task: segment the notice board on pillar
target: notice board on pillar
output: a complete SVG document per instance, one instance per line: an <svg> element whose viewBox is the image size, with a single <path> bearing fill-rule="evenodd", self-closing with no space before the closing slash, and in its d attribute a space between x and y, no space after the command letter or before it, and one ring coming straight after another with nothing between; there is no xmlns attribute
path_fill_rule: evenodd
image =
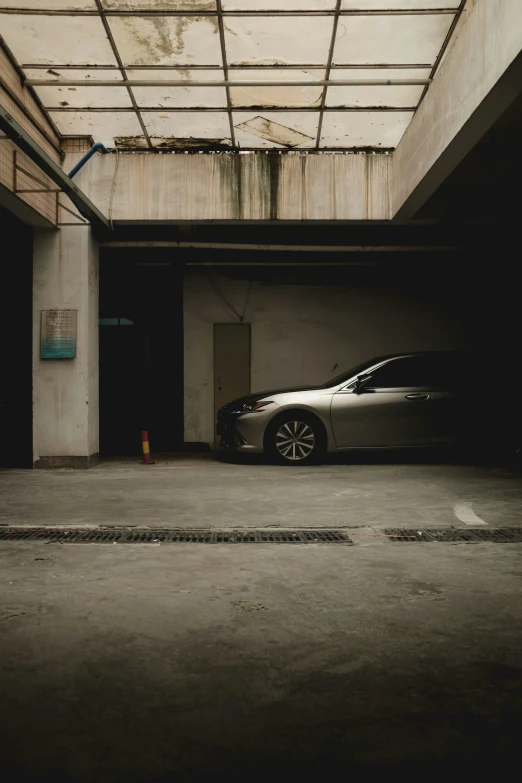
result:
<svg viewBox="0 0 522 783"><path fill-rule="evenodd" d="M48 310L41 312L41 347L40 358L45 359L68 359L76 357L77 334L77 310Z"/></svg>

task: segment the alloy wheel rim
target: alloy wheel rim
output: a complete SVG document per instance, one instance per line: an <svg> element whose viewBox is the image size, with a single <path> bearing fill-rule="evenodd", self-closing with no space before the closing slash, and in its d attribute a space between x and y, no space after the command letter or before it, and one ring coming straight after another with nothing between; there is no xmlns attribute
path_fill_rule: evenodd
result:
<svg viewBox="0 0 522 783"><path fill-rule="evenodd" d="M283 424L277 432L276 437L276 447L280 455L286 459L292 461L299 461L304 459L312 453L315 445L315 436L313 431L309 425L301 421L291 421Z"/></svg>

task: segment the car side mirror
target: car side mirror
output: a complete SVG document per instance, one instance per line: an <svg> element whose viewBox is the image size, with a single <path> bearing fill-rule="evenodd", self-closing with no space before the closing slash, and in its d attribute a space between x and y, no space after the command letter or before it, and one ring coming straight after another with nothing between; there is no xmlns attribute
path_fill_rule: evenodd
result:
<svg viewBox="0 0 522 783"><path fill-rule="evenodd" d="M358 376L355 382L354 391L357 395L358 394L362 393L369 384L373 377L374 376L368 375L362 375Z"/></svg>

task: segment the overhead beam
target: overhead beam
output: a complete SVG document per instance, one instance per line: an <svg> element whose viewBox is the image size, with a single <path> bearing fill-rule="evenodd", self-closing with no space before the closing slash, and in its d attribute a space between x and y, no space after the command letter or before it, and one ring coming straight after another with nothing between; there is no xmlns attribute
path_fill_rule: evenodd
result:
<svg viewBox="0 0 522 783"><path fill-rule="evenodd" d="M333 106L321 108L320 104L315 106L307 106L289 107L284 110L294 113L309 112L327 112L354 113L377 112L415 112L417 106ZM120 107L94 106L90 107L66 106L48 106L46 111L54 113L131 113L135 111L132 106ZM158 106L154 107L139 107L142 114L159 112L160 113L202 113L207 112L222 113L226 111L226 107L171 107ZM248 105L244 106L233 106L232 113L253 111L253 107ZM263 106L262 113L282 112L281 106Z"/></svg>
<svg viewBox="0 0 522 783"><path fill-rule="evenodd" d="M395 245L391 246L377 245L310 245L235 243L205 242L197 241L167 241L131 240L129 241L108 241L100 243L100 247L123 248L168 248L183 249L187 248L213 250L269 251L281 252L362 253L420 252L461 251L465 250L464 246L444 245Z"/></svg>
<svg viewBox="0 0 522 783"><path fill-rule="evenodd" d="M77 186L19 124L5 108L0 105L0 128L16 145L22 151L66 194L78 209L95 227L103 229L110 229L110 224L108 220Z"/></svg>
<svg viewBox="0 0 522 783"><path fill-rule="evenodd" d="M397 220L411 220L436 190L522 92L522 2L518 0L482 0L471 7L449 49L428 92L394 153L392 187L392 217Z"/></svg>
<svg viewBox="0 0 522 783"><path fill-rule="evenodd" d="M65 79L26 79L25 84L29 86L104 87L173 87L181 88L194 87L300 87L373 86L416 86L429 85L432 79L376 79L304 80L210 80L146 80L127 79L119 80Z"/></svg>
<svg viewBox="0 0 522 783"><path fill-rule="evenodd" d="M227 70L325 70L325 64L273 63L258 63L254 64L227 64ZM388 63L368 64L347 63L345 64L331 64L330 70L342 70L351 69L355 70L390 69L422 69L431 71L433 63L398 63L392 64ZM172 65L160 64L136 64L126 63L124 67L129 70L163 70L167 71L188 70L223 71L223 65L209 64L188 64L180 63ZM65 64L33 63L24 63L20 67L25 70L31 69L60 71L65 70L120 70L118 65L111 64Z"/></svg>
<svg viewBox="0 0 522 783"><path fill-rule="evenodd" d="M107 16L128 16L132 17L143 16L151 17L155 16L164 17L218 17L218 12L214 10L156 10L150 9L138 11L111 9L103 9L103 13ZM402 9L353 9L341 11L341 16L395 16L456 14L457 9L453 8L429 9L417 9L406 8ZM274 9L269 11L261 10L233 10L223 11L223 16L230 17L278 17L335 16L335 10L278 10ZM84 9L44 9L4 8L0 7L0 14L22 15L61 16L97 16L99 11Z"/></svg>

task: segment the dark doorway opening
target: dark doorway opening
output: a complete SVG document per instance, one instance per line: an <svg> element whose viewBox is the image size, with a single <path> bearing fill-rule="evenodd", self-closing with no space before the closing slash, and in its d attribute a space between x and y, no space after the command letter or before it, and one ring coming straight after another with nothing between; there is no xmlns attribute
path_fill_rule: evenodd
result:
<svg viewBox="0 0 522 783"><path fill-rule="evenodd" d="M3 250L0 274L0 289L3 293L0 311L0 332L3 336L2 345L2 379L0 383L0 428L3 446L0 450L0 467L29 468L33 466L32 377L32 277L33 233L31 228L17 219L12 213L0 208L0 232Z"/></svg>
<svg viewBox="0 0 522 783"><path fill-rule="evenodd" d="M175 452L183 449L183 275L181 266L161 261L161 255L139 259L131 252L108 251L103 251L100 260L100 453L105 456L138 455L141 449L141 430L148 430L152 450L156 452Z"/></svg>

